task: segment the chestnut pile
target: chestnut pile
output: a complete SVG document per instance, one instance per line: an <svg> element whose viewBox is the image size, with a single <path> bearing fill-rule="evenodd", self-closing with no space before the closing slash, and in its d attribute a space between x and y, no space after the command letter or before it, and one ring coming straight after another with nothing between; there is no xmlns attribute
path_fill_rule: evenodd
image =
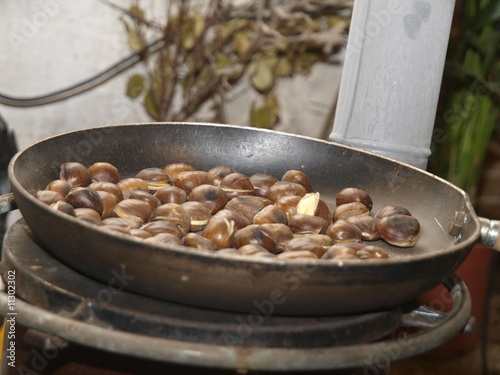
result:
<svg viewBox="0 0 500 375"><path fill-rule="evenodd" d="M104 228L158 243L183 245L188 247L225 254L270 257L287 260L299 258L328 259L379 259L390 257L382 248L365 242L380 240L397 247L412 247L417 242L420 231L419 221L404 208L397 206L387 206L371 217L373 203L367 191L352 187L341 190L336 197L336 206L333 213L318 192L314 192L310 178L303 171L289 170L279 179L268 174L258 173L247 176L228 166L218 166L206 171L196 170L194 166L181 162L168 164L163 168L145 168L132 177L122 179L117 168L108 162L99 162L87 167L77 162L68 162L61 165L59 179L50 182L45 189L35 193L36 198L55 209Z"/></svg>

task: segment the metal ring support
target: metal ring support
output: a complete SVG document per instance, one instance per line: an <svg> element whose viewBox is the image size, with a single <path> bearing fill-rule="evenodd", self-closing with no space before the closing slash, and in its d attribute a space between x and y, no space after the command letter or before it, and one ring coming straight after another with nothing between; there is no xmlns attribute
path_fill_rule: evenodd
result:
<svg viewBox="0 0 500 375"><path fill-rule="evenodd" d="M63 317L27 303L21 300L16 300L16 322L31 328L36 329L72 342L115 353L147 359L168 362L218 368L276 371L291 370L316 370L337 369L384 364L401 359L411 357L431 349L446 341L462 330L470 317L471 301L467 288L461 279L455 273L443 283L449 291L453 302L452 309L441 322L429 330L384 341L358 345L323 348L298 349L290 348L259 348L203 344L139 335L96 326L88 323ZM6 315L8 310L7 295L4 291L0 295L0 310L2 315Z"/></svg>

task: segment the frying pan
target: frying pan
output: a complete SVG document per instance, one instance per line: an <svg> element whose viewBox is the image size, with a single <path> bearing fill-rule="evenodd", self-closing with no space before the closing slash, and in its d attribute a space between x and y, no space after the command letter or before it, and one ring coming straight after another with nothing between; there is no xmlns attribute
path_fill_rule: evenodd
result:
<svg viewBox="0 0 500 375"><path fill-rule="evenodd" d="M160 299L206 308L261 315L339 315L361 313L390 308L414 299L443 281L458 267L481 236L496 240L497 223L483 219L483 225L475 214L468 197L462 190L435 176L399 162L335 143L276 131L229 125L198 123L146 123L113 126L75 131L43 140L19 152L9 165L9 177L16 203L28 225L47 251L57 259L81 273L105 284L102 294L91 298L110 299L122 289ZM97 226L60 213L35 199L33 194L58 176L60 164L74 160L88 166L99 161L111 162L120 170L122 178L133 176L139 170L149 167L162 167L171 162L188 162L203 171L218 165L228 165L247 175L262 171L280 178L289 169L302 170L310 176L315 189L333 209L336 193L346 187L356 187L366 190L374 201L373 213L388 204L405 206L421 223L420 241L412 248L392 248L380 242L374 243L389 251L390 259L364 261L346 260L342 261L298 259L293 261L222 255L174 245L157 245L117 233L108 233Z"/></svg>

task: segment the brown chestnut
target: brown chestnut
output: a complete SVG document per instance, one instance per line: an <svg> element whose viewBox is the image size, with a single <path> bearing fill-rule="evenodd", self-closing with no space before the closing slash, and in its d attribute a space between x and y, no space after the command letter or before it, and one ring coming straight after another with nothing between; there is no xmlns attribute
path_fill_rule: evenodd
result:
<svg viewBox="0 0 500 375"><path fill-rule="evenodd" d="M299 200L296 206L296 214L302 214L322 217L326 221L330 221L330 211L328 206L325 201L321 199L319 193L308 193Z"/></svg>
<svg viewBox="0 0 500 375"><path fill-rule="evenodd" d="M174 185L184 190L188 194L197 186L206 184L211 185L214 183L206 171L187 171L185 172L180 172L174 180Z"/></svg>
<svg viewBox="0 0 500 375"><path fill-rule="evenodd" d="M88 185L92 182L92 178L90 173L86 167L80 163L74 162L70 162L61 164L60 173L60 179L65 181L71 185L71 187L84 187Z"/></svg>
<svg viewBox="0 0 500 375"><path fill-rule="evenodd" d="M202 203L207 206L212 214L214 214L218 211L224 207L228 199L226 194L221 187L213 185L206 184L202 184L193 188L188 197L190 201L196 201Z"/></svg>
<svg viewBox="0 0 500 375"><path fill-rule="evenodd" d="M306 188L300 184L292 182L283 181L279 181L270 187L268 192L268 196L267 196L270 200L274 202L283 196L290 195L294 195L298 196L303 197L307 192Z"/></svg>
<svg viewBox="0 0 500 375"><path fill-rule="evenodd" d="M220 248L227 248L232 246L236 229L235 231L234 221L228 219L223 217L219 217L213 216L208 223L200 235L210 240L214 243Z"/></svg>
<svg viewBox="0 0 500 375"><path fill-rule="evenodd" d="M188 201L181 205L189 215L191 222L191 231L198 231L203 230L208 223L211 217L211 212L209 208L201 202L193 201Z"/></svg>
<svg viewBox="0 0 500 375"><path fill-rule="evenodd" d="M301 171L295 170L288 170L282 177L282 181L292 182L293 183L297 183L301 185L305 188L307 192L312 192L313 190L312 182L307 174Z"/></svg>
<svg viewBox="0 0 500 375"><path fill-rule="evenodd" d="M295 237L291 229L287 225L280 223L266 223L261 225L263 227L271 232L276 242L276 251L279 252L283 251L285 244L289 241Z"/></svg>
<svg viewBox="0 0 500 375"><path fill-rule="evenodd" d="M137 199L145 202L150 206L151 210L153 210L162 204L160 200L149 192L141 190L135 190L130 193L129 199Z"/></svg>
<svg viewBox="0 0 500 375"><path fill-rule="evenodd" d="M100 214L96 211L90 208L76 208L74 209L75 213L75 217L79 219L81 219L90 223L96 224L100 222L101 218Z"/></svg>
<svg viewBox="0 0 500 375"><path fill-rule="evenodd" d="M280 208L284 211L286 212L288 219L297 213L296 207L298 203L302 198L302 197L294 195L286 195L281 197L275 201L274 205Z"/></svg>
<svg viewBox="0 0 500 375"><path fill-rule="evenodd" d="M173 186L168 186L160 189L155 192L154 196L160 200L161 204L172 203L181 204L187 201L188 197L187 193L179 187Z"/></svg>
<svg viewBox="0 0 500 375"><path fill-rule="evenodd" d="M251 224L255 215L266 206L272 203L269 199L262 197L253 196L249 195L250 196L239 196L232 199L225 205L225 209L226 209L238 212L241 215Z"/></svg>
<svg viewBox="0 0 500 375"><path fill-rule="evenodd" d="M140 224L147 222L152 212L151 208L148 203L141 200L135 199L126 199L121 201L113 208L111 212L111 216L116 217L131 219L136 222Z"/></svg>
<svg viewBox="0 0 500 375"><path fill-rule="evenodd" d="M57 202L50 205L50 207L54 209L64 213L71 216L75 217L76 215L74 208L68 203L64 201L57 201Z"/></svg>
<svg viewBox="0 0 500 375"><path fill-rule="evenodd" d="M153 236L162 233L169 233L174 235L180 238L181 236L179 229L175 224L169 221L161 220L153 221L142 225L142 226L139 228L148 232Z"/></svg>
<svg viewBox="0 0 500 375"><path fill-rule="evenodd" d="M347 242L348 243L337 243L328 248L322 257L322 259L339 259L337 260L352 259L357 260L358 258L356 254L361 249L367 245L360 243L351 243ZM357 246L352 246L354 244Z"/></svg>
<svg viewBox="0 0 500 375"><path fill-rule="evenodd" d="M256 244L247 244L242 246L237 250L242 254L248 256L262 256L267 257L274 256L273 254L268 251L268 250L261 246Z"/></svg>
<svg viewBox="0 0 500 375"><path fill-rule="evenodd" d="M143 180L139 178L132 177L130 178L126 178L117 183L117 185L120 189L122 192L124 199L127 199L133 191L138 190L146 191L147 192L149 191L147 183Z"/></svg>
<svg viewBox="0 0 500 375"><path fill-rule="evenodd" d="M182 239L184 246L185 246L198 249L215 251L219 248L218 247L217 245L207 238L202 236L195 233L189 233Z"/></svg>
<svg viewBox="0 0 500 375"><path fill-rule="evenodd" d="M235 172L227 175L220 181L220 187L224 190L229 200L237 196L246 195L252 195L254 192L254 188L249 178L245 174Z"/></svg>
<svg viewBox="0 0 500 375"><path fill-rule="evenodd" d="M88 169L91 175L93 182L108 182L116 184L120 181L120 175L118 169L113 165L107 162L98 162L91 165Z"/></svg>
<svg viewBox="0 0 500 375"><path fill-rule="evenodd" d="M197 169L192 165L187 163L181 162L174 162L176 163L171 163L163 167L163 170L170 176L172 180L175 180L179 174L179 173L189 171L194 171Z"/></svg>
<svg viewBox="0 0 500 375"><path fill-rule="evenodd" d="M249 221L242 215L236 211L231 210L227 209L223 209L219 211L214 215L213 214L213 218L218 217L225 218L234 222L234 226L235 230L236 231L252 223L253 222Z"/></svg>
<svg viewBox="0 0 500 375"><path fill-rule="evenodd" d="M255 224L278 223L287 224L288 221L286 213L280 208L274 205L268 205L263 208L258 212L254 215L253 222Z"/></svg>
<svg viewBox="0 0 500 375"><path fill-rule="evenodd" d="M45 189L46 190L54 191L59 193L64 197L69 193L71 189L71 185L67 182L63 180L58 179L53 181L49 183Z"/></svg>
<svg viewBox="0 0 500 375"><path fill-rule="evenodd" d="M118 202L124 199L123 194L119 186L116 184L109 182L94 182L87 186L89 188L96 191L104 191L109 193L115 196L115 197L117 201Z"/></svg>
<svg viewBox="0 0 500 375"><path fill-rule="evenodd" d="M135 177L144 180L147 184L150 193L154 194L157 191L164 187L172 185L172 181L170 176L167 172L160 168L150 167L152 168L145 168L138 172Z"/></svg>
<svg viewBox="0 0 500 375"><path fill-rule="evenodd" d="M369 241L373 241L381 239L378 226L380 220L371 216L352 216L347 219L347 221L352 223L356 225L362 232L362 236L363 240Z"/></svg>
<svg viewBox="0 0 500 375"><path fill-rule="evenodd" d="M410 212L405 208L400 206L392 205L388 205L379 210L376 214L375 217L380 219L384 217L392 216L397 215L401 215L412 216Z"/></svg>
<svg viewBox="0 0 500 375"><path fill-rule="evenodd" d="M234 168L226 166L217 166L208 170L208 174L212 180L214 185L220 185L220 183L224 177L232 173L235 173L236 171Z"/></svg>
<svg viewBox="0 0 500 375"><path fill-rule="evenodd" d="M154 221L161 220L170 221L178 227L181 237L185 236L190 230L191 223L191 219L186 211L181 205L173 203L168 203L162 205L158 207L151 213L149 221Z"/></svg>
<svg viewBox="0 0 500 375"><path fill-rule="evenodd" d="M319 258L326 252L325 248L319 242L314 239L310 237L304 236L296 237L287 242L284 248L284 252L302 251L306 250L311 252Z"/></svg>
<svg viewBox="0 0 500 375"><path fill-rule="evenodd" d="M302 259L318 259L318 256L312 252L307 250L299 250L295 251L289 251L283 252L277 255L277 258L281 260L285 260Z"/></svg>
<svg viewBox="0 0 500 375"><path fill-rule="evenodd" d="M389 258L389 257L388 253L378 246L368 245L360 249L356 254L356 256L360 259L382 259Z"/></svg>
<svg viewBox="0 0 500 375"><path fill-rule="evenodd" d="M255 244L263 247L267 250L272 253L276 253L276 242L273 236L271 231L260 225L252 224L248 226L237 231L234 236L234 242L237 248L241 247L248 244Z"/></svg>
<svg viewBox="0 0 500 375"><path fill-rule="evenodd" d="M255 173L249 177L250 181L254 188L254 195L262 197L267 197L269 189L273 185L280 180L275 177L265 173Z"/></svg>
<svg viewBox="0 0 500 375"><path fill-rule="evenodd" d="M70 204L75 208L88 208L92 209L96 211L102 216L103 210L103 203L99 193L91 189L84 187L78 187L72 189L68 195L66 196L65 201Z"/></svg>
<svg viewBox="0 0 500 375"><path fill-rule="evenodd" d="M144 239L152 237L152 234L146 231L141 229L137 229L133 228L134 229L130 229L130 235L134 236L135 237Z"/></svg>
<svg viewBox="0 0 500 375"><path fill-rule="evenodd" d="M140 227L139 223L131 219L126 218L114 217L106 217L108 218L104 218L101 222L101 225L110 225L121 226L126 227L132 229L136 229Z"/></svg>
<svg viewBox="0 0 500 375"><path fill-rule="evenodd" d="M110 216L111 212L114 207L118 202L115 196L112 194L105 191L98 191L96 192L100 195L103 205L103 207L102 218L106 218Z"/></svg>
<svg viewBox="0 0 500 375"><path fill-rule="evenodd" d="M329 226L326 233L335 243L340 242L362 242L362 233L360 229L355 225L345 220L339 220Z"/></svg>
<svg viewBox="0 0 500 375"><path fill-rule="evenodd" d="M373 206L373 202L371 198L367 192L361 189L349 187L342 190L337 194L336 199L336 206L340 206L347 203L357 202L361 203L367 207L370 212Z"/></svg>
<svg viewBox="0 0 500 375"><path fill-rule="evenodd" d="M42 202L48 205L51 205L59 201L64 201L64 197L60 193L56 191L46 190L40 190L35 193L35 197Z"/></svg>
<svg viewBox="0 0 500 375"><path fill-rule="evenodd" d="M301 214L296 214L289 218L288 225L293 232L297 234L313 234L325 233L328 226L328 223L322 218L318 216L305 215Z"/></svg>
<svg viewBox="0 0 500 375"><path fill-rule="evenodd" d="M340 220L345 220L350 217L355 216L365 216L369 215L369 209L363 204L359 202L350 202L352 203L347 203L336 207L333 213L332 218L334 222Z"/></svg>
<svg viewBox="0 0 500 375"><path fill-rule="evenodd" d="M169 233L160 233L158 234L153 236L145 239L145 241L153 243L158 243L168 245L182 245L182 241L179 237Z"/></svg>
<svg viewBox="0 0 500 375"><path fill-rule="evenodd" d="M387 216L380 219L379 227L380 235L384 241L394 246L401 247L411 247L415 245L419 238L420 234L420 225L418 220L414 216L400 215L395 215L391 216Z"/></svg>

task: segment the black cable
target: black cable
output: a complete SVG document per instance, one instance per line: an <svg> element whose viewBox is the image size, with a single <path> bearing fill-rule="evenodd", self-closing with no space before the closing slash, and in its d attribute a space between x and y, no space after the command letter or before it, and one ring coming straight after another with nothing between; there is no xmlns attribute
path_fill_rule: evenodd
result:
<svg viewBox="0 0 500 375"><path fill-rule="evenodd" d="M150 54L158 50L162 45L164 40L161 38L154 41L139 51L120 61L104 71L86 80L64 89L38 97L26 98L19 98L13 97L0 93L0 104L16 107L31 107L44 105L64 100L90 90L107 81L135 65L143 59L145 55Z"/></svg>

